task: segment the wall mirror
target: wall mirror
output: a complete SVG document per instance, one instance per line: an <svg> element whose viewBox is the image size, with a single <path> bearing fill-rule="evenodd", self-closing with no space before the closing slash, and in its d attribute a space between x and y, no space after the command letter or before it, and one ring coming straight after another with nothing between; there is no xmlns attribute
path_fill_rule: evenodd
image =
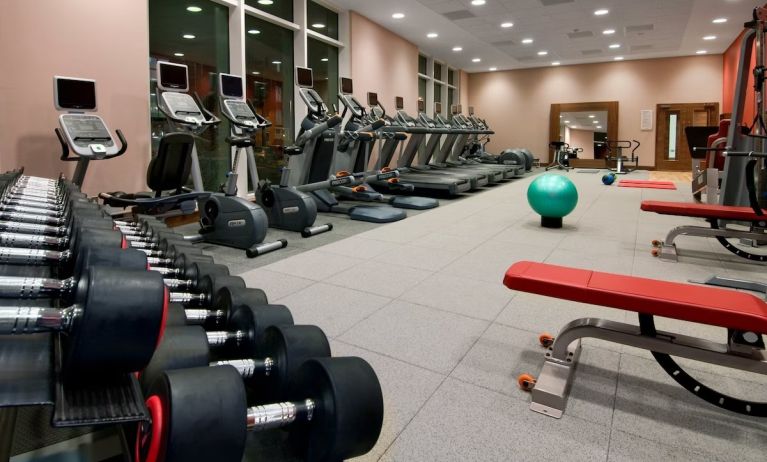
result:
<svg viewBox="0 0 767 462"><path fill-rule="evenodd" d="M599 167L604 165L607 149L605 141L618 139L618 101L594 102L555 104L551 104L549 141L562 141L569 144L573 148L580 148L584 150L578 154L578 159L571 160L571 166L590 167ZM553 158L553 151L548 154Z"/></svg>

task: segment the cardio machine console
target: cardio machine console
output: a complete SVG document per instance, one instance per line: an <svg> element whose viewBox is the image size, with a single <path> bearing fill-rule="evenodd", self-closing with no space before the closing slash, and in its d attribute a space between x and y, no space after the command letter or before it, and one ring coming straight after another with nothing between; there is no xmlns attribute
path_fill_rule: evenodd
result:
<svg viewBox="0 0 767 462"><path fill-rule="evenodd" d="M256 128L259 126L259 120L245 101L234 99L227 99L223 101L225 107L233 119L237 120L239 123Z"/></svg>
<svg viewBox="0 0 767 462"><path fill-rule="evenodd" d="M77 155L88 157L100 157L117 154L118 148L103 120L98 115L74 114L63 114L59 116L60 124L69 144Z"/></svg>
<svg viewBox="0 0 767 462"><path fill-rule="evenodd" d="M201 124L206 121L204 116L196 102L192 96L186 93L172 92L163 92L161 95L162 101L167 109L173 116L191 123L197 124Z"/></svg>

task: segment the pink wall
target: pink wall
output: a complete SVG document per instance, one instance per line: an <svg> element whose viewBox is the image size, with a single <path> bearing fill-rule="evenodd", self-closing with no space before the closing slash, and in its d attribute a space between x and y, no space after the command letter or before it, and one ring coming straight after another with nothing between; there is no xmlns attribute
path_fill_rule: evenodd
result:
<svg viewBox="0 0 767 462"><path fill-rule="evenodd" d="M96 79L99 112L112 130L120 127L129 142L129 149L122 158L101 162L92 162L85 181L85 190L90 193L119 190L134 191L146 189L145 174L150 155L148 43L148 1L126 0L69 0L65 1L18 1L4 2L0 16L0 55L5 66L0 83L0 171L23 166L31 175L54 176L61 172L72 174L75 164L59 162L60 148L53 131L58 125L58 114L53 105L52 76L58 75Z"/></svg>
<svg viewBox="0 0 767 462"><path fill-rule="evenodd" d="M572 148L582 148L583 152L579 153L577 157L584 159L594 159L594 131L571 129L569 131L569 143Z"/></svg>
<svg viewBox="0 0 767 462"><path fill-rule="evenodd" d="M619 138L624 139L638 139L642 144L638 152L641 165L652 166L654 162L655 131L640 131L640 109L651 109L655 112L657 103L722 102L722 55L703 56L579 65L471 74L468 87L469 102L480 117L486 118L496 132L488 148L492 152L498 152L508 147L526 147L543 160L548 157L549 112L551 103L571 103L595 101L619 101Z"/></svg>
<svg viewBox="0 0 767 462"><path fill-rule="evenodd" d="M394 113L396 96L404 97L405 109L411 115L417 114L418 83L417 79L418 69L418 47L356 12L350 12L350 21L351 70L354 81L354 94L360 102L365 103L367 92L377 92L379 100L390 115Z"/></svg>

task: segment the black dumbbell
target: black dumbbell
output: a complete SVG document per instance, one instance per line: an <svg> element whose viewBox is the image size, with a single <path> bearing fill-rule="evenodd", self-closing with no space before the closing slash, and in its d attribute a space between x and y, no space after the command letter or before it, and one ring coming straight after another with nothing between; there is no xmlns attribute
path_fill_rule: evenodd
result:
<svg viewBox="0 0 767 462"><path fill-rule="evenodd" d="M68 240L68 247L63 250L15 247L10 246L0 247L0 264L25 265L49 265L56 266L62 275L70 273L78 254L86 247L104 247L118 249L125 248L125 241L120 233L109 229L87 228L82 228L75 233L74 237ZM0 239L4 237L0 232Z"/></svg>
<svg viewBox="0 0 767 462"><path fill-rule="evenodd" d="M172 303L169 307L166 324L170 326L200 325L208 329L220 329L224 327L229 327L229 331L219 333L219 337L224 336L224 344L227 338L242 338L243 334L249 339L253 334L239 328L239 326L252 325L247 319L241 318L245 312L241 313L233 323L231 319L233 314L239 312L239 308L256 307L269 304L268 298L265 292L261 289L245 287L222 287L216 294L211 304L204 308L189 308L177 303ZM292 324L292 318L280 318L280 324Z"/></svg>
<svg viewBox="0 0 767 462"><path fill-rule="evenodd" d="M253 327L262 331L254 339L244 343L259 343L257 348L245 346L231 360L213 353L212 348L216 348L215 338L211 339L210 334L198 326L174 327L167 327L162 342L158 346L152 359L139 378L143 390L147 391L152 384L163 371L206 366L222 366L227 365L235 367L244 379L256 389L261 400L281 400L299 366L308 359L322 357L330 357L330 347L326 336L319 327L307 325L266 325ZM267 305L257 309L264 311L268 310L273 306Z"/></svg>
<svg viewBox="0 0 767 462"><path fill-rule="evenodd" d="M107 372L132 372L142 370L149 361L163 331L167 299L161 276L156 273L105 267L92 267L77 281L73 305L60 309L47 307L9 306L0 307L0 334L24 334L53 331L63 331L64 367L66 371L98 373Z"/></svg>
<svg viewBox="0 0 767 462"><path fill-rule="evenodd" d="M209 367L167 371L154 382L146 402L152 422L140 424L137 446L137 461L175 462L197 460L215 460L219 462L241 462L245 449L247 432L288 427L297 448L303 452L307 461L338 461L365 454L373 448L379 437L383 421L383 399L380 384L372 367L360 357L320 358L307 361L297 371L289 395L290 401L248 407L246 389L238 372L233 367Z"/></svg>

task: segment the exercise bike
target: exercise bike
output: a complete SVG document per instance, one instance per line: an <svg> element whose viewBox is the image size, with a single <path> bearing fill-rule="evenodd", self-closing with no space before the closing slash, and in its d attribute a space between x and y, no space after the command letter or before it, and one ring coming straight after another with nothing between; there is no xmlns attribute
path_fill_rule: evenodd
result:
<svg viewBox="0 0 767 462"><path fill-rule="evenodd" d="M636 140L607 140L605 144L607 148L607 154L605 158L607 168L611 171L617 174L625 174L629 173L637 168L639 159L635 152L640 146L640 142ZM631 149L631 157L627 157L622 154L623 149ZM625 164L634 164L633 169ZM616 167L611 166L614 161ZM637 144L634 147L633 143Z"/></svg>

